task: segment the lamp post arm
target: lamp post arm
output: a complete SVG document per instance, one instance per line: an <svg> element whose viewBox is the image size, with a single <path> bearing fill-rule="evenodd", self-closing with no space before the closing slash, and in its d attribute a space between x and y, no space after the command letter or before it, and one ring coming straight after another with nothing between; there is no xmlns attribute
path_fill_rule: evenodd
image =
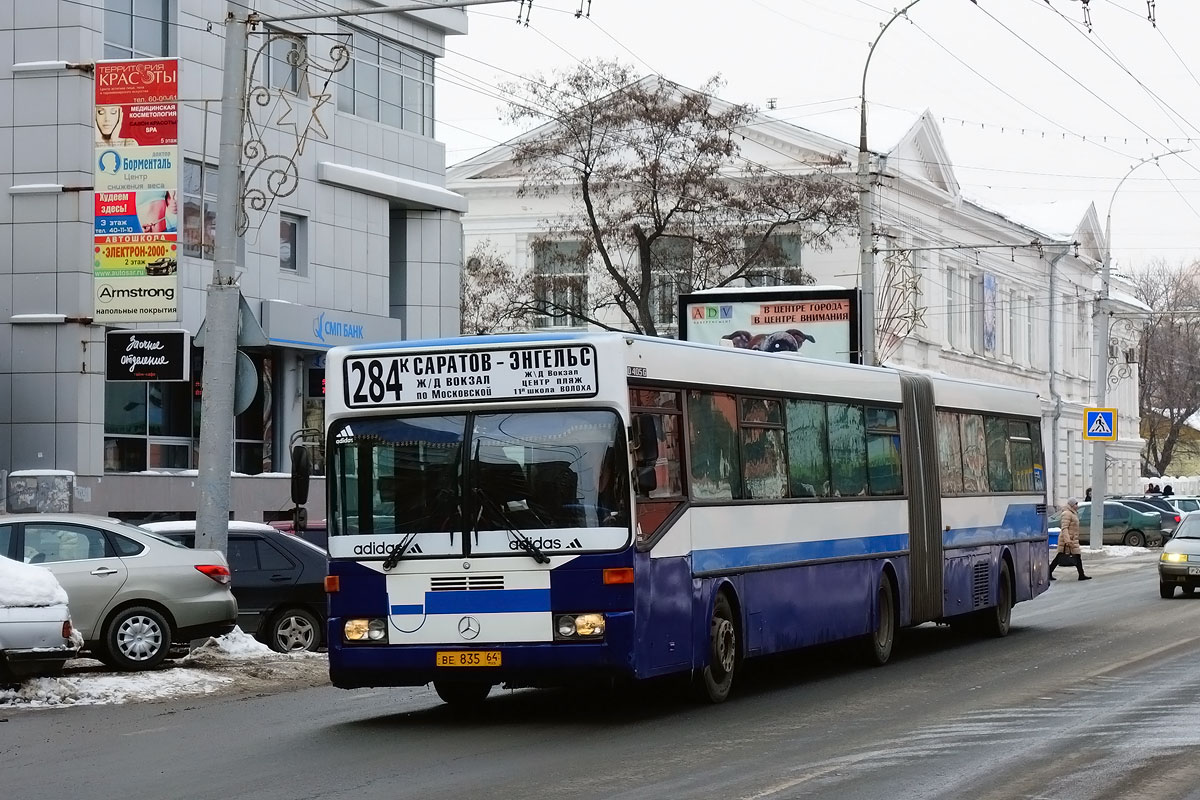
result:
<svg viewBox="0 0 1200 800"><path fill-rule="evenodd" d="M870 172L867 132L866 84L868 71L875 48L892 23L902 16L921 0L911 0L882 25L882 29L870 46L863 71L860 101L860 134L856 180L859 196L858 220L859 224L859 283L861 295L859 338L859 360L866 365L873 365L877 362L876 339L875 261L873 221L874 217L873 196L873 181Z"/></svg>

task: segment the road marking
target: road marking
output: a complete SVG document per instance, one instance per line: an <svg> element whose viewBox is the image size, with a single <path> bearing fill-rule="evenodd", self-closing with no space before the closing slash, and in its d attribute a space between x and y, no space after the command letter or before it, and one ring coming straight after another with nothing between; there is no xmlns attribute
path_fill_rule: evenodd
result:
<svg viewBox="0 0 1200 800"><path fill-rule="evenodd" d="M140 735L145 734L163 732L177 727L179 726L164 726L155 728L145 729L129 732L122 733L121 735L126 736Z"/></svg>

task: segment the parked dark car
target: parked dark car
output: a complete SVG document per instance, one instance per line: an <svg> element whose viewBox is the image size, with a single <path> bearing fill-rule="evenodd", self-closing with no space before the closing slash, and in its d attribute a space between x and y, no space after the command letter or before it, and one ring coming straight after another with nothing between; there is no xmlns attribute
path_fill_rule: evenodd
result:
<svg viewBox="0 0 1200 800"><path fill-rule="evenodd" d="M242 630L253 635L272 649L281 652L315 650L323 644L327 609L324 581L328 567L326 552L309 542L261 523L230 521L228 559L232 577L231 587L238 604L238 623ZM145 523L142 527L189 547L195 546L195 520Z"/></svg>
<svg viewBox="0 0 1200 800"><path fill-rule="evenodd" d="M1123 545L1137 547L1147 546L1149 541L1162 539L1163 534L1159 528L1161 516L1135 510L1114 500L1107 500L1103 505L1103 518L1102 543L1110 545ZM1078 513L1082 543L1088 545L1090 535L1091 503L1081 503L1078 507ZM1050 522L1051 528L1059 528L1062 511L1051 516Z"/></svg>
<svg viewBox="0 0 1200 800"><path fill-rule="evenodd" d="M1135 499L1125 498L1118 498L1113 501L1139 511L1151 514L1157 514L1160 519L1160 526L1163 533L1163 541L1169 539L1173 534L1181 519L1181 514L1176 511L1164 511L1156 504L1149 503L1140 498Z"/></svg>
<svg viewBox="0 0 1200 800"><path fill-rule="evenodd" d="M298 536L324 549L328 550L328 535L326 519L314 521L309 521L303 529L297 531L291 519L268 523L277 530Z"/></svg>

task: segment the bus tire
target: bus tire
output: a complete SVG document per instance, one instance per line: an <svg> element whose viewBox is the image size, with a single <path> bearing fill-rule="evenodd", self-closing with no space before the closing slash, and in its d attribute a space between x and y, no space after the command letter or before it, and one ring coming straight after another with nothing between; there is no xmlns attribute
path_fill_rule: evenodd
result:
<svg viewBox="0 0 1200 800"><path fill-rule="evenodd" d="M479 706L484 702L490 693L493 684L481 682L434 681L433 685L438 696L448 705L459 708L470 708Z"/></svg>
<svg viewBox="0 0 1200 800"><path fill-rule="evenodd" d="M1007 561L1002 559L1000 564L999 579L997 587L997 601L996 605L981 612L979 617L981 629L984 635L998 638L1007 636L1010 630L1011 621L1012 599L1012 589L1011 572Z"/></svg>
<svg viewBox="0 0 1200 800"><path fill-rule="evenodd" d="M866 638L866 652L868 663L877 666L885 665L890 659L893 649L897 625L895 596L890 575L886 572L881 575L879 586L876 593L876 611L877 617L875 630Z"/></svg>
<svg viewBox="0 0 1200 800"><path fill-rule="evenodd" d="M700 675L699 686L702 698L713 704L720 703L727 699L731 690L739 658L738 628L732 606L726 593L722 591L717 594L711 616L708 659Z"/></svg>

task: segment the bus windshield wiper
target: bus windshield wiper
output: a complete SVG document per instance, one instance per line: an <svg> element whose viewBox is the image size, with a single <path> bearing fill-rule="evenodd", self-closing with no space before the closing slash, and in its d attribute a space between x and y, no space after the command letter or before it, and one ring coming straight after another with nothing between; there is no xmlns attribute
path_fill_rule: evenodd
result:
<svg viewBox="0 0 1200 800"><path fill-rule="evenodd" d="M476 486L475 493L480 502L480 516L482 516L483 505L486 504L491 511L496 514L503 523L511 539L516 542L519 547L533 558L538 564L549 564L550 560L532 540L514 526L507 510L504 506L493 499ZM477 516L475 528L476 536L479 531L478 523L479 517Z"/></svg>
<svg viewBox="0 0 1200 800"><path fill-rule="evenodd" d="M396 567L410 545L417 535L416 533L410 533L403 539L392 547L387 557L382 564L383 571L389 571Z"/></svg>

